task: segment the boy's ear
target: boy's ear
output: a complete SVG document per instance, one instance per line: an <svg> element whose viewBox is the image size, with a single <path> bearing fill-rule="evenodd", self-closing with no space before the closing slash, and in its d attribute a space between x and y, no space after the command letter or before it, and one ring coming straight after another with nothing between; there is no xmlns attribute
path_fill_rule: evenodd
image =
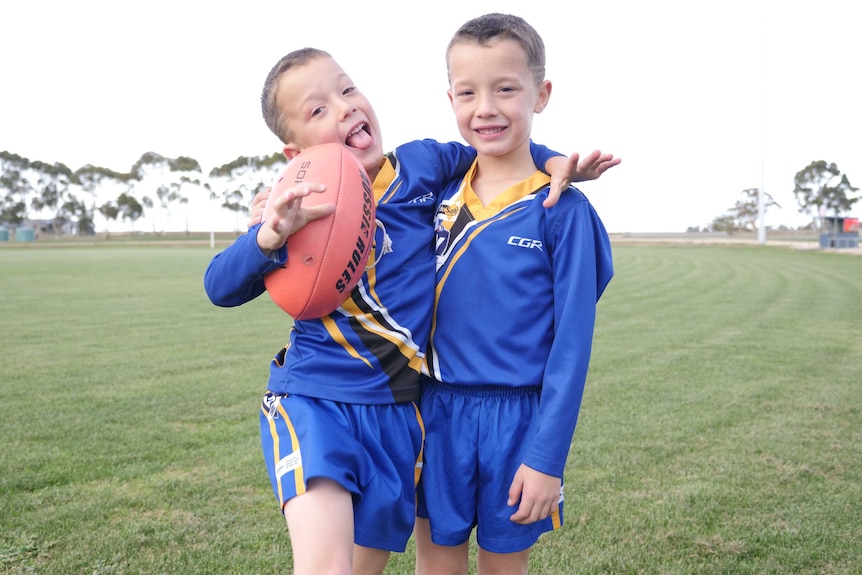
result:
<svg viewBox="0 0 862 575"><path fill-rule="evenodd" d="M283 153L286 159L289 161L299 154L301 150L299 147L292 143L287 143L283 148Z"/></svg>
<svg viewBox="0 0 862 575"><path fill-rule="evenodd" d="M549 80L545 80L539 85L538 96L534 112L539 114L546 107L549 101L552 89L552 85Z"/></svg>

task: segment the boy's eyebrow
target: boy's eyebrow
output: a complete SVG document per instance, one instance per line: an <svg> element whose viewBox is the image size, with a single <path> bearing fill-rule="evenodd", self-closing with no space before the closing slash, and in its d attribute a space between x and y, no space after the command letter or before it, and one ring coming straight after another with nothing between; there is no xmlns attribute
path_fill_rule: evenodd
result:
<svg viewBox="0 0 862 575"><path fill-rule="evenodd" d="M310 88L304 93L302 99L296 101L297 110L303 110L310 106L316 105L316 101L325 100L327 90L332 88L333 85L337 85L348 84L352 86L355 84L345 72L340 72L333 77L331 82L323 82L310 80L303 85Z"/></svg>
<svg viewBox="0 0 862 575"><path fill-rule="evenodd" d="M502 74L494 77L494 83L521 83L521 76L514 74ZM472 85L477 81L471 76L466 76L461 78L456 77L452 85Z"/></svg>
<svg viewBox="0 0 862 575"><path fill-rule="evenodd" d="M311 89L301 103L301 104L305 104L308 100L320 97L320 94L325 92L326 87L322 86L320 82L314 82ZM333 83L338 85L346 83L353 85L352 81L346 73L342 72L334 77Z"/></svg>

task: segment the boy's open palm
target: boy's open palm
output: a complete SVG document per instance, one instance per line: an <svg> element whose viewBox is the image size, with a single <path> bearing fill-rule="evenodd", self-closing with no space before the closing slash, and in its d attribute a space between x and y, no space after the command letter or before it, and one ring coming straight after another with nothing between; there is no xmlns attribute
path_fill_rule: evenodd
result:
<svg viewBox="0 0 862 575"><path fill-rule="evenodd" d="M622 159L610 153L601 153L598 149L581 159L577 152L567 158L559 157L553 158L547 162L546 167L551 178L549 197L543 203L544 207L549 208L556 204L560 196L570 183L594 180L599 178L604 172L620 163Z"/></svg>
<svg viewBox="0 0 862 575"><path fill-rule="evenodd" d="M518 511L509 517L511 521L521 524L530 524L550 516L552 512L558 509L561 485L561 478L542 473L525 465L521 464L515 475L509 490L509 497L507 505L514 506L520 500Z"/></svg>

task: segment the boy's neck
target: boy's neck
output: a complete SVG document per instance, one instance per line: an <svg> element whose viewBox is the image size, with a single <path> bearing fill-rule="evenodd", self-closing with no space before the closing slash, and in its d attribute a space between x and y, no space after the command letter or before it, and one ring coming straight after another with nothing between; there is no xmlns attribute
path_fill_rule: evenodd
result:
<svg viewBox="0 0 862 575"><path fill-rule="evenodd" d="M511 154L499 157L487 156L479 154L477 158L477 170L471 182L471 186L474 192L483 205L487 206L500 194L534 174L537 169L530 154L528 149L527 153Z"/></svg>

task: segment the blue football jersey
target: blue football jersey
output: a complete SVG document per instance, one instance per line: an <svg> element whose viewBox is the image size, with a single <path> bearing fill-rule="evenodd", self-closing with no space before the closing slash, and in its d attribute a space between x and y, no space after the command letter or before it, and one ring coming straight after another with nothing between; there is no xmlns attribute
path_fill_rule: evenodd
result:
<svg viewBox="0 0 862 575"><path fill-rule="evenodd" d="M548 194L549 177L539 172L500 194L490 205L483 205L470 186L475 165L464 179L446 188L436 218L436 296L430 344L423 371L433 379L451 385L481 387L541 386L539 429L524 463L543 472L561 477L576 422L587 373L598 300L614 273L609 238L599 217L583 193L573 187L563 193L558 204L550 209L541 205Z"/></svg>
<svg viewBox="0 0 862 575"><path fill-rule="evenodd" d="M419 375L430 330L430 321L434 298L434 216L441 190L450 182L460 180L476 156L475 150L455 142L441 143L431 140L419 140L402 145L387 155L372 186L377 204L375 242L369 261L378 263L368 269L347 300L334 313L319 319L294 321L287 344L271 362L268 390L277 394L291 393L350 403L375 404L411 401L419 397ZM257 226L253 228L212 259L204 275L205 289L211 301L219 306L237 306L256 298L265 291L263 276L283 263L286 250L279 251L280 260L266 258L256 244ZM541 146L532 146L535 162L540 166L556 154Z"/></svg>

